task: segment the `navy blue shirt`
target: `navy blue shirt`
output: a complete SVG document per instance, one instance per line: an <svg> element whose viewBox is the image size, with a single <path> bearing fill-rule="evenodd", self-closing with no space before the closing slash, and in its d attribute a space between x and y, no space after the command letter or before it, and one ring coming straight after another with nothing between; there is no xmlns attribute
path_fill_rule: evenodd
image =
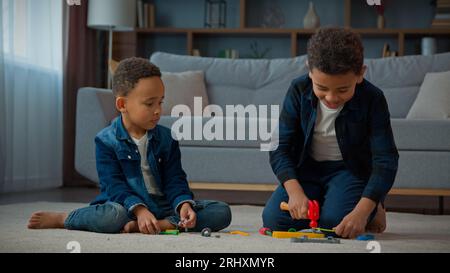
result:
<svg viewBox="0 0 450 273"><path fill-rule="evenodd" d="M134 218L133 209L138 205L145 205L158 219L163 217L161 210L152 199L145 185L142 173L138 148L124 127L120 116L109 126L98 133L95 139L96 149L96 166L99 178L101 194L90 204L92 205L104 203L108 201L119 203L127 209L130 217ZM155 178L158 187L170 203L176 212L180 204L187 201L194 205L193 195L189 188L185 173L182 168L181 161L181 155L178 142L171 137L171 129L158 125L154 129L147 131L148 141L147 159L152 173Z"/></svg>
<svg viewBox="0 0 450 273"><path fill-rule="evenodd" d="M366 197L376 202L383 200L393 185L397 171L399 155L394 141L387 102L382 91L364 79L362 83L357 85L354 96L345 104L335 121L335 127L337 140L345 165L355 176L367 182L362 197ZM279 119L279 145L276 150L270 152L270 163L275 174L281 184L291 179L298 179L297 171L309 153L316 120L318 99L314 94L312 81L307 74L294 80L287 93Z"/></svg>

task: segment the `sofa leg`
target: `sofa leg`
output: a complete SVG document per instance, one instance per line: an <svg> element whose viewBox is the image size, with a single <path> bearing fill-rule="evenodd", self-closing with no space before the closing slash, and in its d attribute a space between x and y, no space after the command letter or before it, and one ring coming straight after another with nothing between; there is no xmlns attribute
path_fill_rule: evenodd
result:
<svg viewBox="0 0 450 273"><path fill-rule="evenodd" d="M439 215L444 215L444 196L438 196L438 205Z"/></svg>

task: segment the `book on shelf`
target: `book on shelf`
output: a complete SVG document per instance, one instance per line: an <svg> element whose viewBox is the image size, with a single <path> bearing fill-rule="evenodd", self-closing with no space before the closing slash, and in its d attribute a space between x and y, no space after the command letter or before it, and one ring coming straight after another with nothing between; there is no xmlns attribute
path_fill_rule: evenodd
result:
<svg viewBox="0 0 450 273"><path fill-rule="evenodd" d="M155 19L156 21L155 14L155 5L153 4L148 4L148 8L147 6L148 12L148 18L147 23L148 21L148 27L151 28L155 28Z"/></svg>
<svg viewBox="0 0 450 273"><path fill-rule="evenodd" d="M450 0L437 0L436 3L436 13L431 25L431 27L435 28L446 27L450 28Z"/></svg>
<svg viewBox="0 0 450 273"><path fill-rule="evenodd" d="M143 8L143 26L144 28L148 28L149 27L148 24L148 19L149 15L148 13L149 9L148 11L148 5L150 4L144 3Z"/></svg>
<svg viewBox="0 0 450 273"><path fill-rule="evenodd" d="M435 18L434 18L435 20L450 19L450 13L446 14L436 14Z"/></svg>
<svg viewBox="0 0 450 273"><path fill-rule="evenodd" d="M142 0L138 0L137 3L137 21L138 28L144 28L144 4Z"/></svg>
<svg viewBox="0 0 450 273"><path fill-rule="evenodd" d="M153 4L148 3L144 3L144 1L140 0L138 1L137 2L137 11L138 27L141 28L154 28L155 26L155 5Z"/></svg>
<svg viewBox="0 0 450 273"><path fill-rule="evenodd" d="M449 28L450 26L450 19L434 19L432 23L432 27L435 28L441 27L445 27Z"/></svg>
<svg viewBox="0 0 450 273"><path fill-rule="evenodd" d="M437 0L436 2L436 6L437 8L441 8L450 7L450 0Z"/></svg>

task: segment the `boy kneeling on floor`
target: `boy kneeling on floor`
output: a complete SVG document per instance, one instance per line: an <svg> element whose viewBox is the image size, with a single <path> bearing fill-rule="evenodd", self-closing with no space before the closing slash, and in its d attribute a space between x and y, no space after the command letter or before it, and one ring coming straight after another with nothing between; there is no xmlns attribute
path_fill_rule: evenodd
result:
<svg viewBox="0 0 450 273"><path fill-rule="evenodd" d="M308 42L308 61L309 73L294 80L287 93L279 120L279 147L270 154L270 162L280 184L267 203L263 213L264 226L275 231L284 231L290 228L305 229L309 227L308 213L308 200L316 200L321 204L319 226L328 229L334 228L337 235L346 238L354 238L366 231L383 232L386 227L386 217L383 202L395 179L399 155L394 141L387 102L382 91L363 78L365 73L363 46L359 35L347 29L339 28L322 28ZM280 202L289 202L289 211L280 211Z"/></svg>

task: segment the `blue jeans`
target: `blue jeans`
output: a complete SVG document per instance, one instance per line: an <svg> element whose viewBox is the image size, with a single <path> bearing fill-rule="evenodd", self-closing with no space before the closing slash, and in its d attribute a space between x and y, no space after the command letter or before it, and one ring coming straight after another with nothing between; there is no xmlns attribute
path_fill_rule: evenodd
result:
<svg viewBox="0 0 450 273"><path fill-rule="evenodd" d="M351 212L362 197L366 182L354 176L346 167L343 161L332 161L318 162L309 157L300 167L297 171L300 184L309 200L318 200L320 207L319 227L324 228L331 229L339 224L345 216ZM285 231L290 228L294 228L298 230L309 228L310 219L304 219L298 220L292 219L288 211L282 211L279 204L283 201L288 202L288 195L284 187L279 186L275 191L267 202L262 215L264 227L270 228L275 231ZM376 213L376 208L369 217L369 222L372 220Z"/></svg>
<svg viewBox="0 0 450 273"><path fill-rule="evenodd" d="M125 208L120 204L113 202L105 202L107 203L94 205L74 210L68 216L64 224L66 229L91 231L101 233L119 233L128 222L136 220L129 217ZM207 200L198 200L193 208L197 215L196 226L188 231L200 232L203 228L208 227L213 231L219 231L229 226L231 219L231 210L227 204L219 201ZM164 212L164 219L166 219L176 227L181 218L176 213L168 201L163 197L156 196L152 195L152 198Z"/></svg>

